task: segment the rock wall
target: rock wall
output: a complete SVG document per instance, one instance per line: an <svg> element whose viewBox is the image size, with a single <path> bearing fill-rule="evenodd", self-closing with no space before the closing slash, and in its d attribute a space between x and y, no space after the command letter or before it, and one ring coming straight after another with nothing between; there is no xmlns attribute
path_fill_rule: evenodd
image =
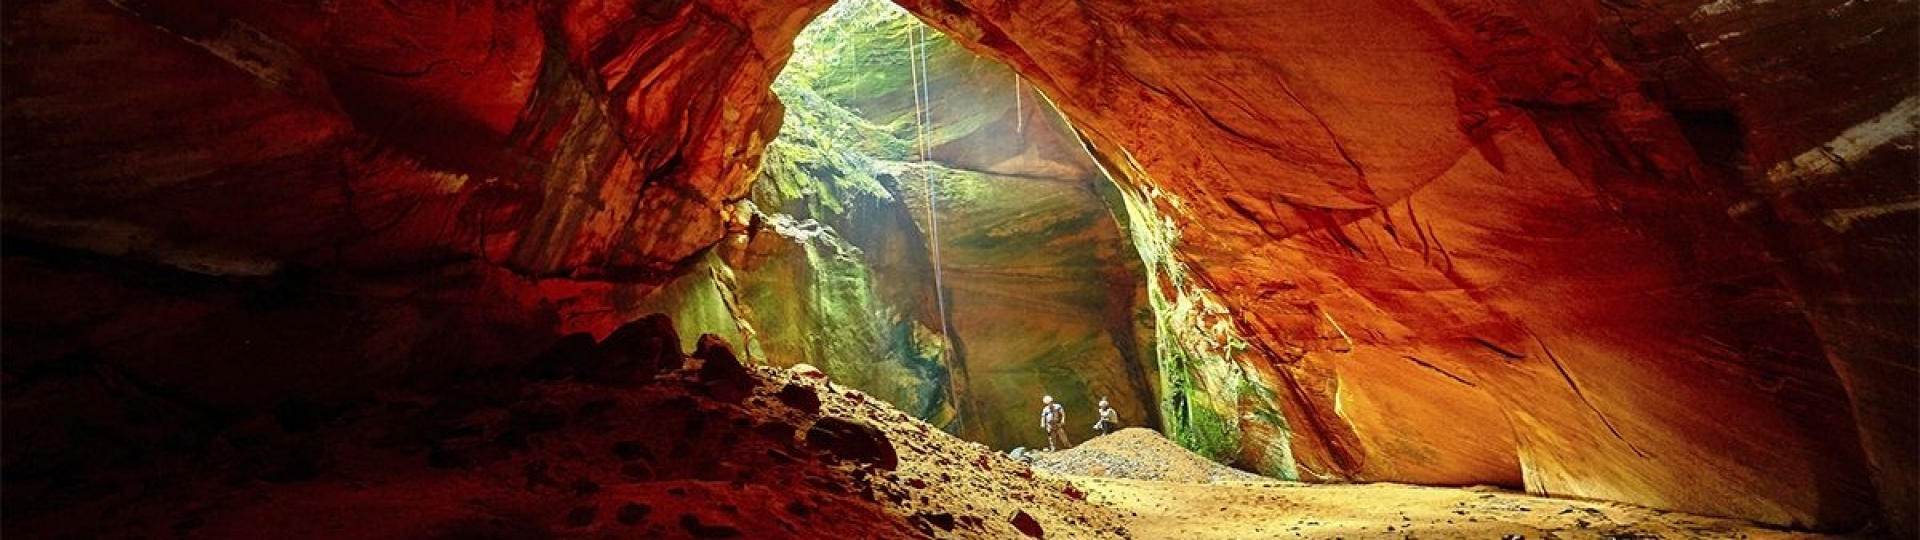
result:
<svg viewBox="0 0 1920 540"><path fill-rule="evenodd" d="M1838 530L1881 514L1896 535L1915 531L1915 355L1914 20L1910 2L1686 0L1542 4L1479 0L1019 3L1003 0L902 1L959 42L1011 65L1063 110L1121 182L1130 234L1145 257L1163 372L1165 418L1187 444L1303 479L1521 484L1530 490ZM350 399L375 386L525 359L569 331L605 335L753 218L739 206L780 115L767 88L801 26L828 2L449 2L410 0L308 2L37 0L6 5L0 223L4 228L5 391L7 422L6 481L55 479L172 439L155 429L121 438L109 427L158 410L215 418ZM958 144L945 159L972 164L1045 163L967 155Z"/></svg>
<svg viewBox="0 0 1920 540"><path fill-rule="evenodd" d="M1899 109L1847 138L1890 161L1836 189L1878 205L1821 216L1833 200L1815 202L1812 218L1784 219L1750 213L1790 212L1809 201L1769 195L1756 168L1840 169L1816 151L1799 165L1772 166L1912 96L1911 12L1885 4L1760 7L1732 1L1689 6L1589 3L1544 6L1495 1L1109 3L1038 7L984 0L906 3L934 24L1014 66L1055 99L1175 242L1169 252L1187 273L1168 273L1167 302L1217 306L1234 328L1214 332L1232 362L1199 361L1188 370L1208 383L1208 418L1185 426L1254 462L1286 445L1306 478L1524 485L1533 492L1622 500L1783 524L1838 528L1858 526L1879 503L1911 507L1903 465L1869 467L1861 444L1896 444L1892 418L1911 424L1913 337L1892 319L1912 319L1911 280L1835 260L1912 261L1911 127ZM1624 36L1678 39L1714 29L1745 31L1767 48L1728 53ZM1762 76L1796 81L1775 95L1739 95L1730 109L1682 107L1719 89L1764 85ZM1815 84L1853 83L1845 104L1781 116L1785 99L1812 99ZM1871 317L1852 307L1844 324L1803 299L1856 306L1865 295L1893 297ZM1230 419L1270 407L1281 410L1290 430L1249 430ZM1797 265L1820 266L1828 282L1871 290L1839 295L1808 286ZM1811 235L1818 217L1871 230L1868 239ZM1850 245L1874 255L1796 255L1799 249ZM1768 138L1810 117L1828 123L1805 136ZM1813 32L1790 56L1766 35ZM1845 384L1868 363L1888 386ZM1875 335L1859 341L1826 329L1838 324ZM1784 151L1752 149L1754 139L1783 142ZM1894 492L1877 502L1873 479ZM1823 77L1829 59L1844 76ZM1875 450L1876 460L1911 460Z"/></svg>
<svg viewBox="0 0 1920 540"><path fill-rule="evenodd" d="M552 341L556 328L604 333L618 323L615 306L664 282L682 261L721 239L732 218L728 201L744 197L762 148L777 126L779 107L766 88L789 51L791 36L827 2L798 2L774 8L728 2L677 2L640 7L616 3L335 2L295 4L187 0L129 3L94 0L49 0L7 7L9 90L5 98L7 273L37 286L6 290L9 370L71 357L96 358L189 400L214 406L263 406L286 397L338 396L415 373L520 358Z"/></svg>
<svg viewBox="0 0 1920 540"><path fill-rule="evenodd" d="M1801 307L1826 346L1826 355L1844 384L1888 522L1910 535L1920 534L1920 431L1914 421L1920 414L1920 344L1920 265L1914 264L1920 244L1920 191L1914 126L1920 125L1920 79L1915 73L1920 26L1911 3L1834 1L1797 3L1675 1L1655 2L1616 14L1608 44L1669 109L1708 162L1737 171L1752 195L1728 209L1737 220L1761 229Z"/></svg>

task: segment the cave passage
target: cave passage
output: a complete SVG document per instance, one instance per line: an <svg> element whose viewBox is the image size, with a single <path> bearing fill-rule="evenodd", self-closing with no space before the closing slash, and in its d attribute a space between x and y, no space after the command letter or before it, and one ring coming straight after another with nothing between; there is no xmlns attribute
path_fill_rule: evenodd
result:
<svg viewBox="0 0 1920 540"><path fill-rule="evenodd" d="M1138 256L1123 226L1125 211L1115 190L1058 112L1003 65L968 52L889 1L845 0L821 15L797 37L794 54L773 87L787 109L779 135L771 143L750 198L764 224L735 275L754 354L776 364L808 363L954 433L1002 449L1045 444L1035 425L1041 395L1052 395L1070 409L1070 436L1079 441L1091 436L1096 401L1108 397L1129 425L1159 428L1153 335Z"/></svg>

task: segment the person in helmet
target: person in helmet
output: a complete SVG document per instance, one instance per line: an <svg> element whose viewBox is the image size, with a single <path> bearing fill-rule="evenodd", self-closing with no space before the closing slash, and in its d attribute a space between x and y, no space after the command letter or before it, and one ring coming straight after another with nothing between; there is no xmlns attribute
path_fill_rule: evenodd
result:
<svg viewBox="0 0 1920 540"><path fill-rule="evenodd" d="M1099 420L1093 427L1099 434L1103 436L1120 429L1120 422L1116 412L1110 405L1108 400L1104 397L1098 402L1098 414Z"/></svg>
<svg viewBox="0 0 1920 540"><path fill-rule="evenodd" d="M1051 395L1043 396L1043 407L1041 415L1041 427L1047 434L1049 451L1055 451L1064 450L1072 446L1067 437L1064 429L1065 421L1065 411L1063 406L1055 402Z"/></svg>

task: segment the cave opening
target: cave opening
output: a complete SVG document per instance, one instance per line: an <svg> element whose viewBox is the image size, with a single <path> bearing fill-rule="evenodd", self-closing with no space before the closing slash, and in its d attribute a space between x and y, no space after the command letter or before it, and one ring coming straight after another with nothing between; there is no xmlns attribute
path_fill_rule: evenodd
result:
<svg viewBox="0 0 1920 540"><path fill-rule="evenodd" d="M1894 2L1134 1L895 0L785 1L35 0L6 7L4 120L0 374L2 536L32 538L1022 537L1385 536L1802 537L1795 529L1909 537L1916 534L1916 398L1915 85L1911 3ZM1211 482L1223 462L1280 479L1365 486L1146 486L1142 468L1047 469L1127 438L1086 439L1093 400L1110 396L1151 451L1122 462L1191 465ZM1033 422L1044 394L1065 401L1077 452L1010 455L1045 439ZM1334 497L1348 517L1317 510L1313 497ZM1400 489L1388 483L1527 490Z"/></svg>
<svg viewBox="0 0 1920 540"><path fill-rule="evenodd" d="M794 53L772 87L786 107L780 132L770 143L750 197L760 227L733 269L748 335L748 353L775 364L808 363L950 432L1001 449L1044 446L1045 435L1033 427L1042 396L1051 395L1069 409L1069 438L1081 441L1091 436L1097 401L1107 398L1127 425L1160 429L1154 326L1141 264L1126 228L1126 209L1115 186L1096 165L1063 116L1004 64L971 53L895 4L879 0L842 0L819 16L796 39Z"/></svg>

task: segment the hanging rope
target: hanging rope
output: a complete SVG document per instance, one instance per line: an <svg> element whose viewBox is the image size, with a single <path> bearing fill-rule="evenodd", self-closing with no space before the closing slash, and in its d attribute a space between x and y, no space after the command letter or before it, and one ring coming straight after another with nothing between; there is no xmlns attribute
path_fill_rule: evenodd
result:
<svg viewBox="0 0 1920 540"><path fill-rule="evenodd" d="M1013 92L1016 109L1016 133L1024 139L1024 118L1022 94L1021 90L1022 82L1022 78L1018 72L1013 72L1014 86Z"/></svg>
<svg viewBox="0 0 1920 540"><path fill-rule="evenodd" d="M937 188L930 166L931 156L929 128L931 116L930 74L926 51L928 43L924 25L916 25L916 29L908 34L910 71L914 88L915 118L919 168L926 186L927 199L929 244L936 297L936 307L940 325L943 351L951 341L949 324L947 320L938 225Z"/></svg>

